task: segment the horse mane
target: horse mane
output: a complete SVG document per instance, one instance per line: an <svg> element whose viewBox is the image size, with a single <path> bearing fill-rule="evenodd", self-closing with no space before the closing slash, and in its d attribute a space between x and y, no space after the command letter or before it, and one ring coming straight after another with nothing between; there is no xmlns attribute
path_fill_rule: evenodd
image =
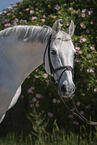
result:
<svg viewBox="0 0 97 145"><path fill-rule="evenodd" d="M16 35L19 41L20 40L27 42L32 42L36 40L40 41L41 43L45 43L45 41L48 41L49 37L52 33L52 28L47 26L47 27L36 26L30 25L20 25L16 26L10 27L1 31L0 32L0 38L2 38L6 37L10 35L14 35L14 36Z"/></svg>

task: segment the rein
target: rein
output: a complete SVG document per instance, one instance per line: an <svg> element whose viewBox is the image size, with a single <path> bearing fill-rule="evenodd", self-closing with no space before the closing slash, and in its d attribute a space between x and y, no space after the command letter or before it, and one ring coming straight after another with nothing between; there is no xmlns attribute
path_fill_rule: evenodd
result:
<svg viewBox="0 0 97 145"><path fill-rule="evenodd" d="M51 61L50 56L50 46L51 40L55 39L55 37L53 38L50 37L52 36L51 34L47 45L44 53L43 59L43 63L45 63L45 55L47 50L48 52L48 58L50 70L50 72L52 75L58 71L61 70L63 70L58 80L56 82L53 78L53 81L50 76L50 81L51 83L55 88L57 90L56 84L59 84L60 80L62 76L65 71L71 71L73 74L73 68L70 66L62 66L55 69L54 68ZM72 102L75 109L75 111L71 110L65 102L63 98L62 97L61 95L60 97L63 103L69 111L69 112L73 113L71 114L77 117L84 122L89 125L93 125L96 126L97 124L97 122L90 121L88 120L83 116L81 114L78 110L73 99L73 97L71 97ZM67 40L61 40L63 41L67 41L71 39L65 39ZM61 39L60 37L59 39Z"/></svg>
<svg viewBox="0 0 97 145"><path fill-rule="evenodd" d="M64 105L66 106L66 108L69 110L69 112L71 112L72 113L72 115L76 116L78 118L84 122L89 125L96 126L97 125L97 122L94 122L94 121L90 121L87 119L83 115L81 115L81 113L78 110L72 97L71 101L72 100L72 103L73 103L74 107L75 108L75 111L72 110L67 106L67 104L65 103L64 99L61 96L60 97ZM76 111L76 112L75 112Z"/></svg>

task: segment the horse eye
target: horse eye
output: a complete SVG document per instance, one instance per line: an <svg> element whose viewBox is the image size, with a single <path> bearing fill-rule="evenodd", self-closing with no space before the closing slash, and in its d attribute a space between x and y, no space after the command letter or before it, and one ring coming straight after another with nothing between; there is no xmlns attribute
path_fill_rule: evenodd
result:
<svg viewBox="0 0 97 145"><path fill-rule="evenodd" d="M51 53L52 55L56 55L56 51L54 50L52 50Z"/></svg>

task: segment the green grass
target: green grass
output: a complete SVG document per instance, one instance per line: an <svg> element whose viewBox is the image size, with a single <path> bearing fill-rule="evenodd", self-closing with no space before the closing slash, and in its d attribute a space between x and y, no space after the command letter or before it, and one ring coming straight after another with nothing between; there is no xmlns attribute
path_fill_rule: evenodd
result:
<svg viewBox="0 0 97 145"><path fill-rule="evenodd" d="M4 138L5 137L1 138L0 139L0 145L17 145L16 137L14 133L13 134L9 134Z"/></svg>
<svg viewBox="0 0 97 145"><path fill-rule="evenodd" d="M15 135L15 133L11 133L7 135L7 136L0 139L0 145L90 145L94 144L92 145L97 145L97 133L96 131L94 137L92 137L91 132L88 137L89 138L88 140L84 137L83 139L82 135L78 135L71 133L68 135L64 134L64 132L58 128L57 124L51 133L47 133L45 130L45 129L40 130L40 131L36 139L36 140L31 139L33 138L32 134L28 135L27 137L23 139L23 134L22 134L19 136Z"/></svg>
<svg viewBox="0 0 97 145"><path fill-rule="evenodd" d="M85 139L80 139L80 137L81 136L77 135L71 133L70 135L63 135L60 137L61 136L57 137L59 136L55 137L55 136L50 134L46 136L46 135L41 134L39 138L40 139L38 139L34 142L33 143L32 138L28 139L27 137L24 142L22 137L22 140L18 140L17 142L17 138L14 136L13 135L9 136L9 135L5 138L1 138L0 141L0 145L90 145L94 144L92 145L97 145L97 142L93 141L95 142L91 141L89 142ZM97 141L97 138L96 139Z"/></svg>

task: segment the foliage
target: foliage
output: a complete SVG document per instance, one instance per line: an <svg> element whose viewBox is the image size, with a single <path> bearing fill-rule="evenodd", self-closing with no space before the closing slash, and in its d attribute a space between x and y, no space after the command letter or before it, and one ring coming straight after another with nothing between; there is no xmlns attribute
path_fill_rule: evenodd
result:
<svg viewBox="0 0 97 145"><path fill-rule="evenodd" d="M87 5L86 2L82 0L80 2L76 0L75 1L69 0L71 1L49 0L44 1L42 0L34 0L36 1L28 0L23 0L25 1L20 1L11 7L4 10L0 15L0 30L4 29L10 26L19 25L41 25L39 26L47 25L52 27L53 23L58 19L63 19L63 23L62 30L66 30L69 25L70 21L73 20L75 24L76 29L75 30L75 34L72 38L76 49L75 64L74 81L76 85L76 89L74 97L77 106L80 111L80 113L88 118L92 116L93 120L97 120L97 114L96 116L97 108L96 106L97 102L97 58L97 40L96 31L97 25L95 22L95 11L96 9L95 0L92 8L90 0ZM37 109L37 113L42 112L46 115L46 121L49 120L46 130L51 131L53 130L53 123L56 119L59 127L63 129L67 132L73 131L74 132L79 132L80 127L83 123L72 115L71 113L67 111L65 107L62 103L59 96L58 97L56 90L52 86L49 81L49 77L45 70L43 64L33 72L24 82L21 96L20 100L25 102L25 110L24 112L27 117L31 111L33 114L35 111L34 105ZM70 100L66 100L67 105L72 109L74 108ZM28 125L25 130L29 132L30 125ZM85 126L88 133L90 129L89 126ZM12 122L16 123L16 120L12 119ZM96 132L93 127L92 132ZM17 127L17 131L18 129L20 127ZM52 138L52 136L49 137ZM10 115L10 110L9 113Z"/></svg>

